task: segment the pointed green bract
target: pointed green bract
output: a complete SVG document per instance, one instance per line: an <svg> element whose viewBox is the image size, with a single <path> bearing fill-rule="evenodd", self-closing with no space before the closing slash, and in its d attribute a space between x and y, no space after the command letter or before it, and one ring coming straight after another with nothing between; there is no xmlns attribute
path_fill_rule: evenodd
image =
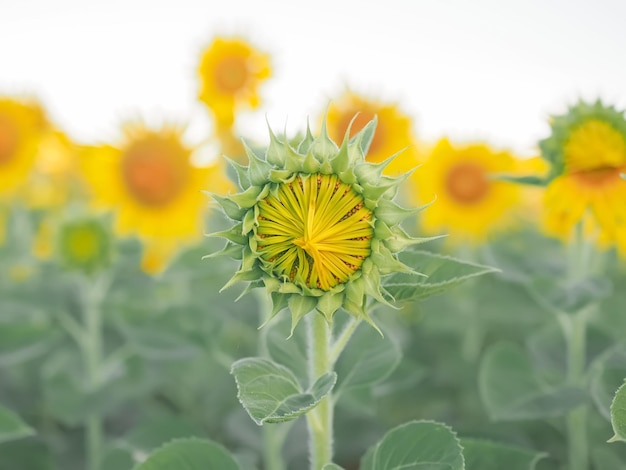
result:
<svg viewBox="0 0 626 470"><path fill-rule="evenodd" d="M610 408L611 419L614 435L608 442L612 442L621 441L626 442L626 382L617 391Z"/></svg>
<svg viewBox="0 0 626 470"><path fill-rule="evenodd" d="M231 229L210 235L228 239L227 247L217 254L242 260L240 268L222 289L240 281L249 282L252 287L262 284L270 294L274 305L271 316L288 306L292 316L292 331L304 316L317 309L330 323L336 311L341 308L373 325L373 320L365 313L368 299L387 304L394 299L381 285L382 276L395 273L419 274L419 266L408 266L397 259L397 253L407 247L427 240L410 236L399 227L399 223L419 210L402 208L392 200L408 175L395 178L383 175L383 170L397 155L379 164L367 163L365 156L374 135L377 120L373 120L350 140L348 131L340 146L329 138L325 123L319 136L314 137L307 126L306 135L298 142L280 139L269 129L270 141L264 159L244 144L249 160L247 167L232 163L238 177L241 192L224 197L212 195L227 216L236 222Z"/></svg>

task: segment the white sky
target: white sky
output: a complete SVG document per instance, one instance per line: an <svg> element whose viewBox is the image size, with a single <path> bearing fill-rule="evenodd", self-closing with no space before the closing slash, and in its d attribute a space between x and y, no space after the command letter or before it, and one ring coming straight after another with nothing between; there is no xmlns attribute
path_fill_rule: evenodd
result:
<svg viewBox="0 0 626 470"><path fill-rule="evenodd" d="M274 77L263 87L264 106L257 112L244 115L239 130L258 139L266 139L265 114L274 128L282 129L287 119L289 132L301 129L307 116L316 117L330 99L346 86L381 99L399 102L402 109L415 118L415 133L426 142L445 135L464 141L480 139L530 155L537 141L548 133L547 116L562 111L580 97L594 99L598 96L613 104L626 107L626 1L620 0L315 0L220 0L115 0L99 1L77 0L0 0L0 94L35 94L43 100L54 120L81 143L115 140L119 123L129 117L145 116L149 122L162 119L189 122L193 138L210 133L210 121L196 98L196 67L202 50L216 34L242 34L272 55Z"/></svg>

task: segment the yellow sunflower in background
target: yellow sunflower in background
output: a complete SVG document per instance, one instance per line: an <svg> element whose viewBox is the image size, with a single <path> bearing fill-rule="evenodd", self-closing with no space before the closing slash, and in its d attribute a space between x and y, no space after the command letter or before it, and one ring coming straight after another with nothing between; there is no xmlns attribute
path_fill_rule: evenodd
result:
<svg viewBox="0 0 626 470"><path fill-rule="evenodd" d="M231 186L219 164L208 167L198 167L191 164L193 149L184 144L182 138L182 129L171 126L164 126L158 130L149 129L142 125L124 126L124 138L119 148L109 145L85 148L82 154L82 162L86 178L92 189L95 206L117 211L115 229L119 235L137 235L144 241L145 247L142 267L146 272L155 273L160 271L182 243L199 238L203 234L202 218L207 199L200 191L208 188L215 193L225 193Z"/></svg>
<svg viewBox="0 0 626 470"><path fill-rule="evenodd" d="M543 157L551 164L551 172L545 198L545 222L547 230L552 234L567 240L576 224L582 223L587 235L594 234L601 244L616 245L620 252L626 255L626 181L619 175L626 172L626 120L623 113L598 101L592 104L581 102L570 108L567 114L553 117L551 123L552 135L539 143Z"/></svg>
<svg viewBox="0 0 626 470"><path fill-rule="evenodd" d="M42 136L48 125L42 108L36 101L23 101L6 97L0 97L0 201L10 199L23 184L34 165Z"/></svg>
<svg viewBox="0 0 626 470"><path fill-rule="evenodd" d="M202 54L198 70L200 82L199 98L210 110L214 116L218 133L233 126L235 113L241 107L257 108L260 104L259 87L263 81L270 77L271 71L269 55L258 50L245 40L238 38L229 39L217 37Z"/></svg>
<svg viewBox="0 0 626 470"><path fill-rule="evenodd" d="M377 163L404 149L403 153L396 158L386 169L386 173L395 175L407 172L416 167L417 163L417 155L416 144L412 128L413 124L411 118L402 112L396 104L382 102L367 98L348 90L338 99L332 101L327 112L328 135L335 141L342 142L350 122L356 117L351 127L350 136L351 138L376 116L378 120L375 133L366 156L367 161Z"/></svg>
<svg viewBox="0 0 626 470"><path fill-rule="evenodd" d="M435 201L433 205L419 215L423 231L430 233L439 233L448 232L451 240L477 242L484 240L494 231L512 224L511 209L519 203L521 198L521 189L512 183L495 179L495 175L516 173L517 165L516 159L509 153L495 151L483 144L474 144L455 147L446 139L442 139L435 146L426 162L413 176L415 196L423 203Z"/></svg>

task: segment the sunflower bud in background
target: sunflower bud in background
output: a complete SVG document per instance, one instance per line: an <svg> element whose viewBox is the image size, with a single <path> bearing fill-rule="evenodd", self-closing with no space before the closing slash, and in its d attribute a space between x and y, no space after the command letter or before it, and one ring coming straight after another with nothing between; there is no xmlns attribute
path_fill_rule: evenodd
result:
<svg viewBox="0 0 626 470"><path fill-rule="evenodd" d="M91 274L97 271L108 267L112 259L114 241L113 236L104 220L97 218L81 218L62 223L58 230L56 246L56 255L62 265L71 270L81 271L87 274Z"/></svg>
<svg viewBox="0 0 626 470"><path fill-rule="evenodd" d="M213 117L215 128L215 136L221 145L223 153L235 158L245 154L234 129L236 115L240 110L249 109L256 109L260 104L259 89L262 83L271 76L271 71L269 55L256 49L253 45L241 38L230 38L216 37L203 53L198 68L199 86L198 99L206 105Z"/></svg>
<svg viewBox="0 0 626 470"><path fill-rule="evenodd" d="M348 128L340 148L330 139L323 125L320 137L313 137L309 131L296 148L280 140L270 130L270 144L263 158L247 148L249 166L234 165L239 177L240 192L226 197L212 195L233 222L232 229L211 235L227 238L227 246L219 253L241 259L241 267L224 288L238 281L249 281L249 288L265 287L273 302L272 317L285 307L291 309L293 329L303 316L316 309L330 322L336 310L342 307L350 313L371 323L366 307L368 297L385 304L391 298L381 285L381 276L395 272L413 272L398 260L395 253L420 240L409 237L397 224L415 211L399 207L393 200L399 187L408 175L392 178L382 174L390 160L378 164L366 162L365 153L372 141L376 122L372 121L350 140Z"/></svg>
<svg viewBox="0 0 626 470"><path fill-rule="evenodd" d="M119 235L135 235L141 238L144 244L143 269L151 274L163 270L169 260L183 244L197 239L202 232L206 201L200 191L209 185L218 194L226 191L231 186L220 164L200 168L192 164L193 149L183 142L182 129L172 126L164 126L159 129L149 129L140 124L124 126L124 136L118 147L106 145L85 148L81 157L86 179L92 191L94 205L103 209L115 211L115 232Z"/></svg>
<svg viewBox="0 0 626 470"><path fill-rule="evenodd" d="M601 245L615 245L622 254L626 255L626 181L619 176L626 171L626 120L623 113L598 101L592 104L581 102L569 109L567 114L554 116L551 121L551 135L539 143L543 157L552 165L545 197L545 225L549 233L564 239L571 237L575 225L581 223L587 236L596 238Z"/></svg>
<svg viewBox="0 0 626 470"><path fill-rule="evenodd" d="M418 165L416 140L413 134L413 120L401 110L397 104L378 101L348 90L343 95L332 101L327 112L327 127L330 138L338 142L342 140L351 123L350 138L360 131L376 116L378 124L367 153L366 160L372 163L379 163L396 153L402 151L400 155L386 167L385 174L398 175L412 170Z"/></svg>

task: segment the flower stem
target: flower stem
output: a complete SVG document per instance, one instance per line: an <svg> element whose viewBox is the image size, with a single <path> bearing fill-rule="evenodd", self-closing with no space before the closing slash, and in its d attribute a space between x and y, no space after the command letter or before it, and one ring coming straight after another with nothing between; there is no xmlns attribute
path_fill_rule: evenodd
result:
<svg viewBox="0 0 626 470"><path fill-rule="evenodd" d="M309 443L311 470L321 470L324 465L332 462L333 432L333 402L329 393L315 408L306 414L309 431ZM331 370L332 366L330 352L330 327L321 314L312 313L307 315L308 339L309 378L312 385L320 376Z"/></svg>
<svg viewBox="0 0 626 470"><path fill-rule="evenodd" d="M571 386L582 386L585 372L586 354L586 328L587 322L586 309L570 317L568 344L568 380ZM588 470L588 455L587 422L587 405L582 405L570 411L567 417L568 452L569 470Z"/></svg>
<svg viewBox="0 0 626 470"><path fill-rule="evenodd" d="M85 361L86 376L88 388L93 394L101 385L102 376L101 372L102 356L102 318L101 303L107 288L101 283L102 279L97 279L92 283L86 282L82 285L84 294L83 305L83 310L85 338L79 345L82 350ZM86 424L86 437L87 469L92 470L98 470L102 455L103 431L103 424L101 414L94 412L87 417Z"/></svg>

